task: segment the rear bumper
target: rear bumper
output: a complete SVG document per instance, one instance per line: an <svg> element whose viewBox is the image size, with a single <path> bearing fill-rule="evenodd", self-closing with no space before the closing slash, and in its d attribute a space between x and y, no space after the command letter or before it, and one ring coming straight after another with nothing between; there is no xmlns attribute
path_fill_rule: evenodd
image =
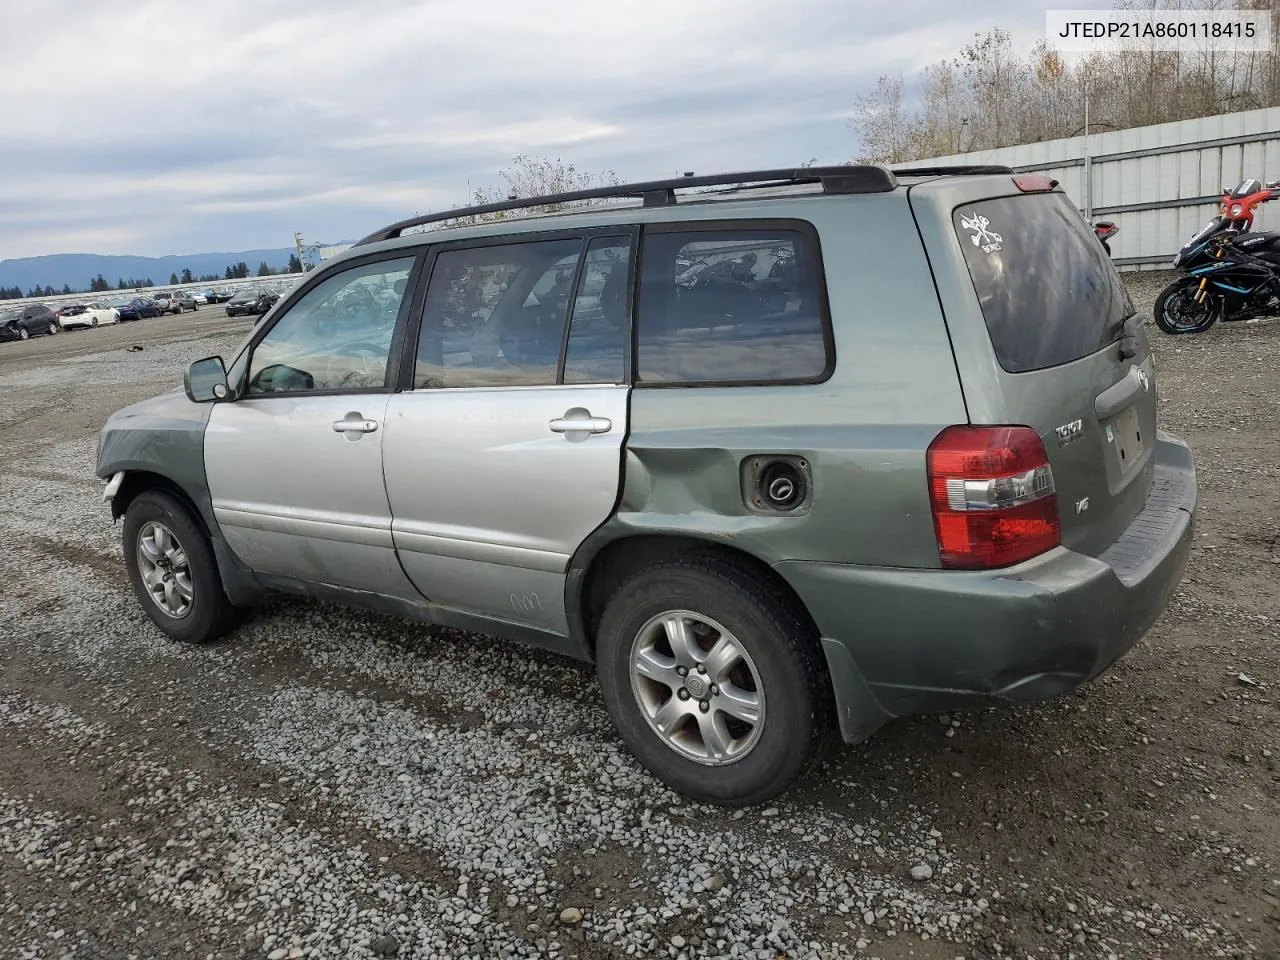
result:
<svg viewBox="0 0 1280 960"><path fill-rule="evenodd" d="M1187 445L1165 434L1158 435L1155 478L1146 506L1112 546L1095 558L1058 548L1015 567L983 572L893 569L788 561L775 565L806 604L821 632L840 714L841 732L848 742L863 739L889 719L906 714L965 707L993 700L1032 702L1056 697L1102 673L1136 644L1164 610L1184 571L1193 535L1197 492L1193 458Z"/></svg>

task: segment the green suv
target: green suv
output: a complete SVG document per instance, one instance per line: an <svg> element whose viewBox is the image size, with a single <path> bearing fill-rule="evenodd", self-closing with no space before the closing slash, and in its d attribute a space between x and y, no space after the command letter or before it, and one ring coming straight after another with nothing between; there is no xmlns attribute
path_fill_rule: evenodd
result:
<svg viewBox="0 0 1280 960"><path fill-rule="evenodd" d="M346 602L405 617L532 643L595 664L605 704L624 742L650 771L689 797L724 804L760 803L785 791L835 734L856 743L896 716L992 702L1047 700L1095 677L1133 646L1163 610L1186 565L1197 496L1190 449L1158 429L1154 370L1146 337L1121 279L1078 211L1052 180L999 167L916 168L842 166L680 178L506 202L414 218L378 231L313 273L258 323L235 356L192 363L182 389L116 412L101 431L97 472L123 531L125 563L140 603L160 630L181 641L208 641L235 627L239 612L272 590Z"/></svg>

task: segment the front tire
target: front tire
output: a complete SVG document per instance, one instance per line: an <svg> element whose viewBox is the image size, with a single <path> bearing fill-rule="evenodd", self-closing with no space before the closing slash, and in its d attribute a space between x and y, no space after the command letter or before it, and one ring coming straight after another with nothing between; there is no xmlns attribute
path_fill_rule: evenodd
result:
<svg viewBox="0 0 1280 960"><path fill-rule="evenodd" d="M171 494L157 490L149 490L138 495L128 506L123 527L123 543L126 565L135 596L153 623L174 640L191 643L201 643L217 639L235 627L239 619L239 612L226 597L211 547L204 533L183 504Z"/></svg>
<svg viewBox="0 0 1280 960"><path fill-rule="evenodd" d="M834 726L830 681L816 631L804 610L781 587L739 560L716 554L689 554L655 564L627 580L607 602L597 634L597 671L606 707L622 739L643 765L672 788L696 800L728 806L759 804L779 796L822 755Z"/></svg>
<svg viewBox="0 0 1280 960"><path fill-rule="evenodd" d="M1194 298L1199 286L1199 280L1185 279L1173 282L1163 290L1155 302L1153 310L1155 323L1165 334L1176 335L1203 332L1211 327L1220 317L1222 307L1220 299L1206 295L1203 303L1197 303Z"/></svg>

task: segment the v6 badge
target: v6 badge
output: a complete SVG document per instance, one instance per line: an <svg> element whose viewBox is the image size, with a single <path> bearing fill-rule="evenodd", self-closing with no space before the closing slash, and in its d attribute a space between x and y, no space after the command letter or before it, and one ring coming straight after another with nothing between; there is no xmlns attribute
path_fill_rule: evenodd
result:
<svg viewBox="0 0 1280 960"><path fill-rule="evenodd" d="M1057 436L1060 446L1065 446L1082 436L1084 430L1083 419L1077 419L1073 421L1055 428L1055 432Z"/></svg>

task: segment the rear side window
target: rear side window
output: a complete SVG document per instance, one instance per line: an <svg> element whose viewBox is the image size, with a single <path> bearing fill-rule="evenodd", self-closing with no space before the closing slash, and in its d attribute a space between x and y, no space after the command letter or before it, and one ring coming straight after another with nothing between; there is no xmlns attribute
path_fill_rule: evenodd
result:
<svg viewBox="0 0 1280 960"><path fill-rule="evenodd" d="M1102 245L1065 194L1037 194L980 201L954 210L953 221L997 358L1005 371L1019 373L1052 367L1086 357L1111 343L1135 307Z"/></svg>
<svg viewBox="0 0 1280 960"><path fill-rule="evenodd" d="M643 246L637 316L636 380L641 383L751 383L818 382L830 374L833 356L816 240L798 229L690 229L677 232L647 232Z"/></svg>

